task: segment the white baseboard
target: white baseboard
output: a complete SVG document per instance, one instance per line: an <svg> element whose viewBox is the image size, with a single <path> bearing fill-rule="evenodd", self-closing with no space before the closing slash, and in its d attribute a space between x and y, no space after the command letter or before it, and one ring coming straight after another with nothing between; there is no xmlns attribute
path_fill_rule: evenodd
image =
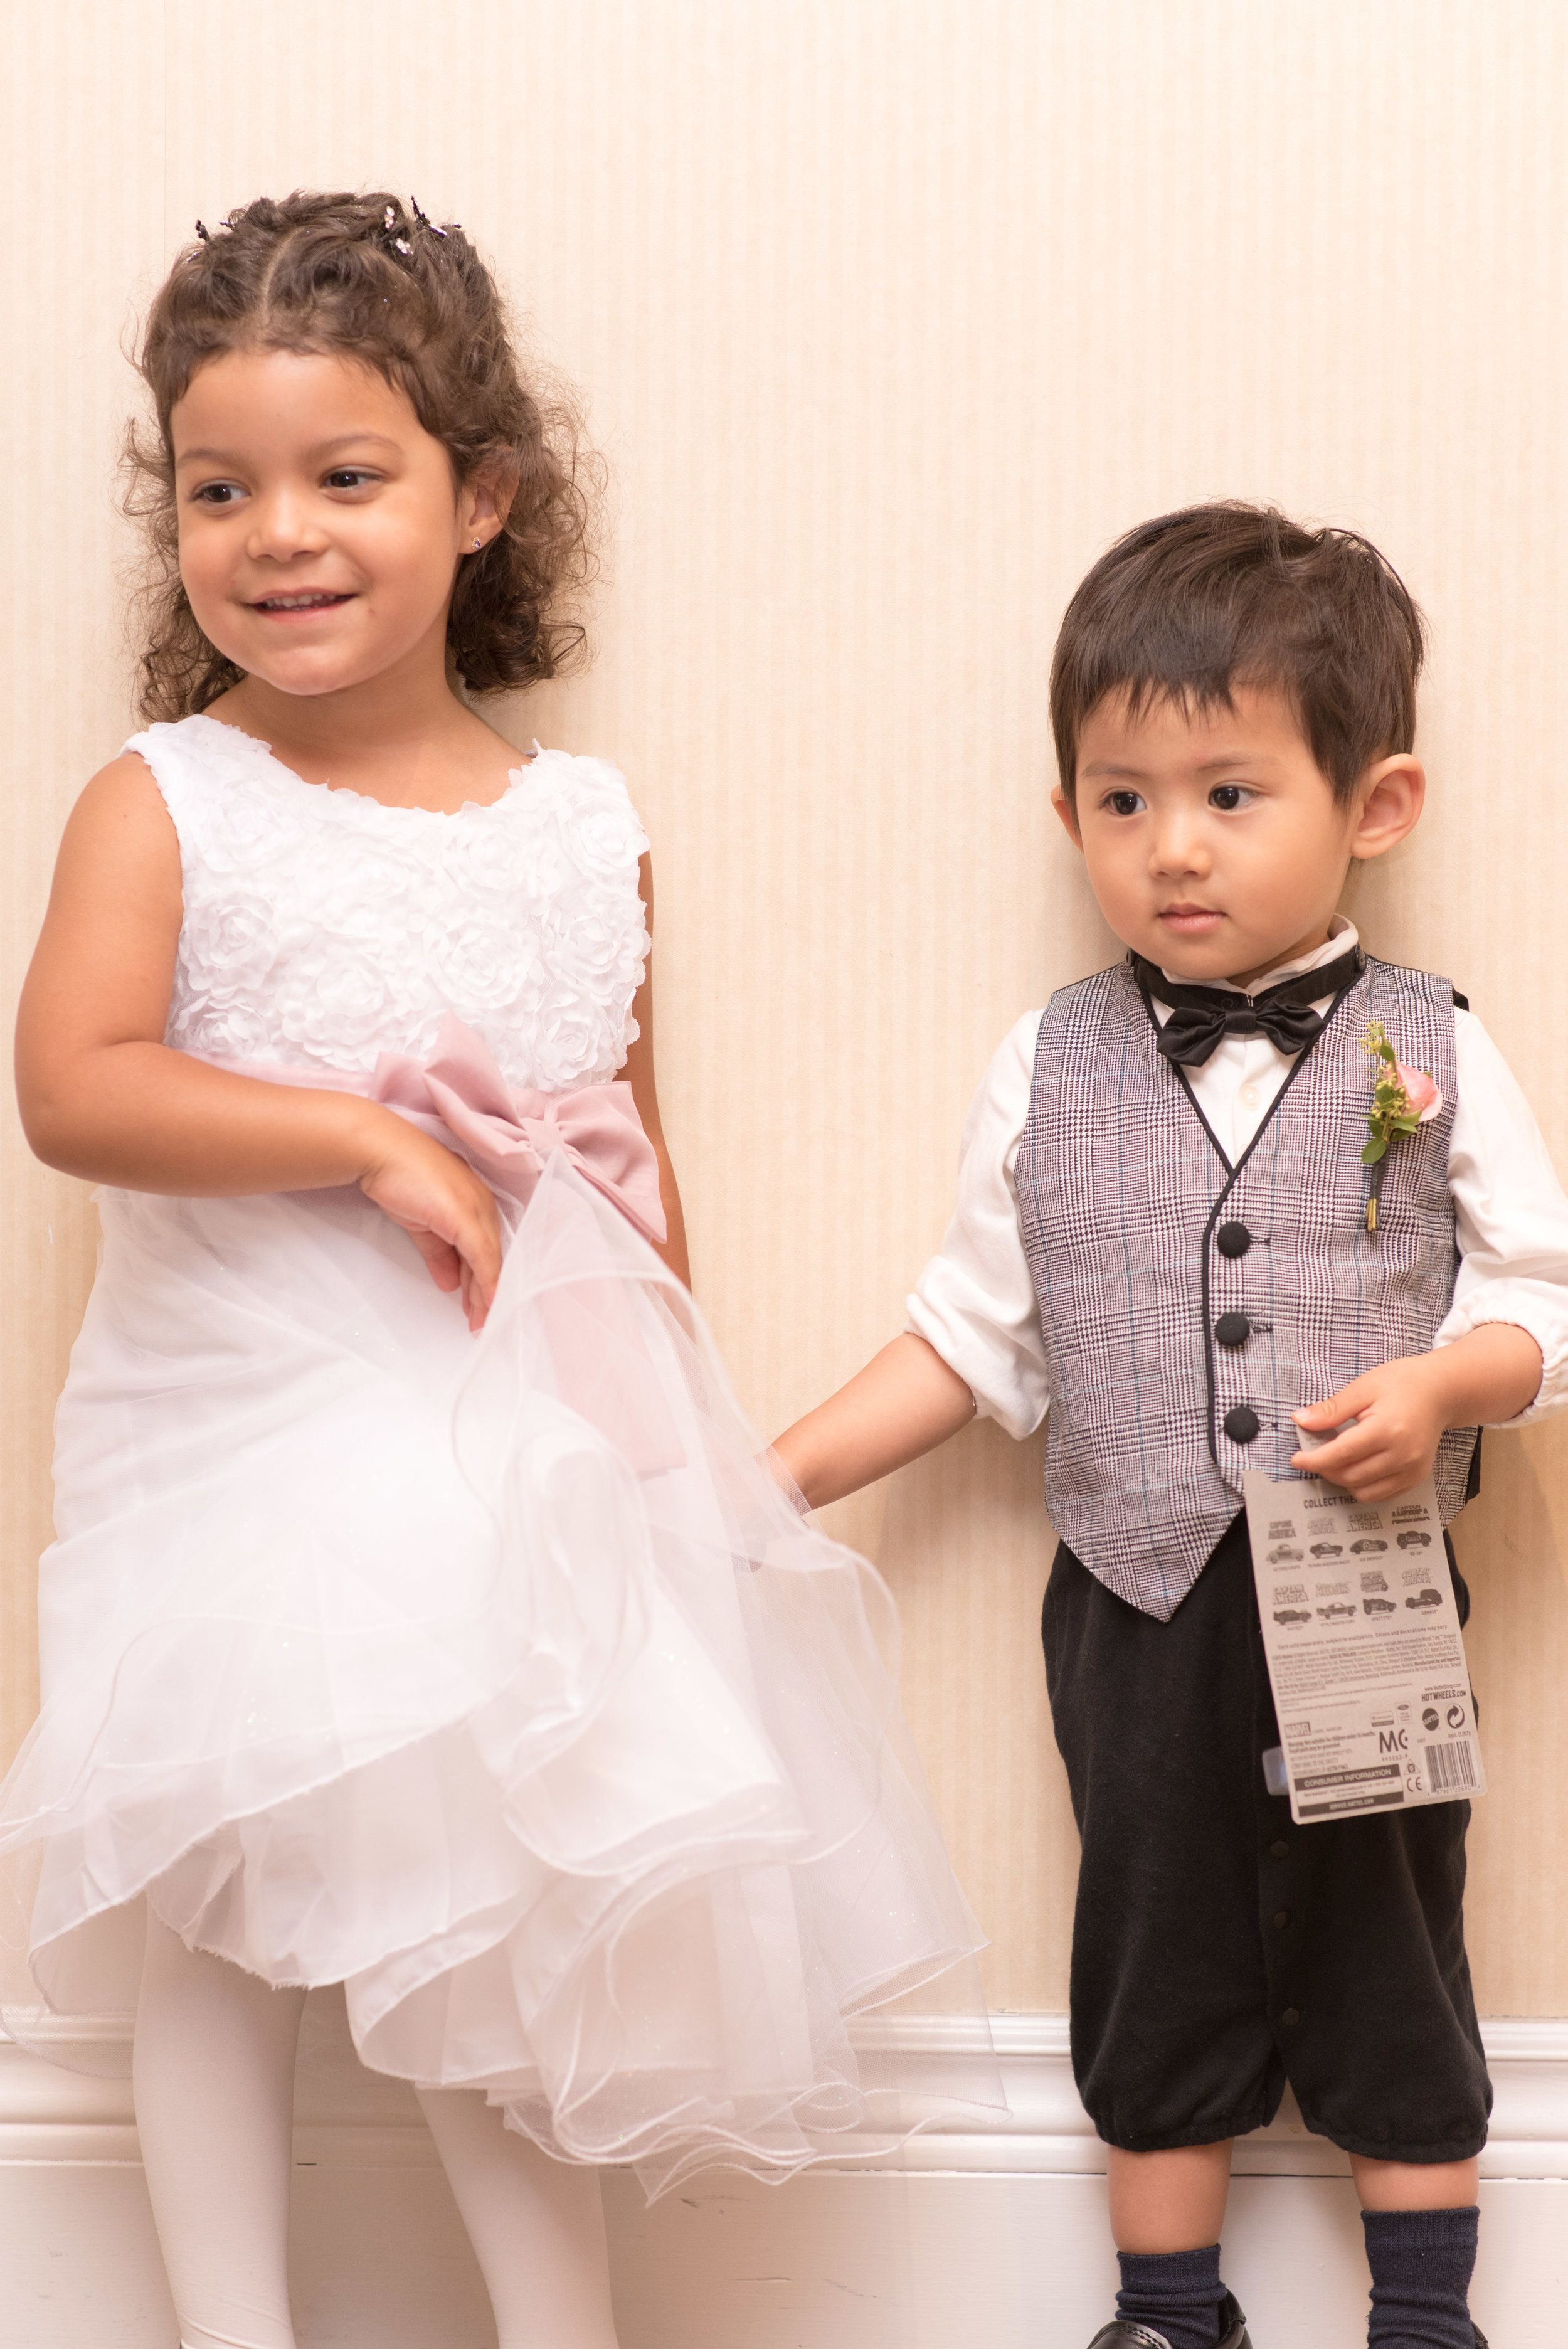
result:
<svg viewBox="0 0 1568 2349"><path fill-rule="evenodd" d="M913 2139L888 2167L904 2170L1055 2175L1104 2172L1107 2154L1080 2103L1072 2076L1065 2014L998 2014L990 2019L1009 2109L1006 2115L971 2116ZM1481 2025L1496 2096L1488 2147L1480 2158L1483 2178L1568 2179L1568 2020L1497 2018ZM1288 2089L1280 2112L1271 2125L1237 2143L1234 2175L1349 2177L1349 2160L1336 2147L1307 2131ZM903 2038L928 2070L942 2046L944 2026L939 2019L911 2020L876 2026L876 2036Z"/></svg>
<svg viewBox="0 0 1568 2349"><path fill-rule="evenodd" d="M606 2173L605 2186L623 2349L1079 2349L1104 2317L1115 2280L1098 2172L1105 2158L1073 2089L1063 2017L997 2016L994 2026L1009 2106L914 2138L893 2158L829 2165L780 2188L714 2173L648 2210L628 2174ZM302 2054L296 2143L294 2284L302 2349L494 2349L482 2289L417 2105L407 2090L359 2068L329 2008ZM63 2069L12 2044L0 2044L0 2282L7 2349L172 2349L174 2333L139 2169L129 2083ZM1492 2137L1482 2160L1483 2249L1473 2305L1499 2349L1560 2349L1568 2280L1568 2021L1495 2020L1483 2026L1497 2095ZM1274 2126L1239 2145L1226 2240L1226 2274L1248 2310L1257 2349L1351 2349L1365 2337L1365 2278L1346 2158L1305 2131L1290 2100ZM905 2020L893 2027L940 2064L943 2028Z"/></svg>

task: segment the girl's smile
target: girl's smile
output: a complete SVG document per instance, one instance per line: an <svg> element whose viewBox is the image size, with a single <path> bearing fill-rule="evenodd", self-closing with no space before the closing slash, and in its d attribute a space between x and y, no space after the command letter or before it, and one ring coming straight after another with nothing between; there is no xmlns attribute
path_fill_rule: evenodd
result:
<svg viewBox="0 0 1568 2349"><path fill-rule="evenodd" d="M272 617L298 619L312 616L337 608L352 599L347 593L325 590L304 590L260 599L251 606L253 610Z"/></svg>

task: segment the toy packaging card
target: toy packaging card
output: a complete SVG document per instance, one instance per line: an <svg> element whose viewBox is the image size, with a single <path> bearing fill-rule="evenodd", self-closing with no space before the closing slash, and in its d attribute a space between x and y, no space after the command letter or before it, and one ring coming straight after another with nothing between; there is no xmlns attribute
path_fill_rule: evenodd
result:
<svg viewBox="0 0 1568 2349"><path fill-rule="evenodd" d="M1293 1818L1299 1825L1377 1809L1474 1797L1486 1792L1470 1686L1432 1478L1393 1501L1364 1506L1319 1478L1275 1482L1256 1472L1245 1475L1244 1489L1260 1615L1283 1747L1263 1758L1271 1790L1289 1795Z"/></svg>

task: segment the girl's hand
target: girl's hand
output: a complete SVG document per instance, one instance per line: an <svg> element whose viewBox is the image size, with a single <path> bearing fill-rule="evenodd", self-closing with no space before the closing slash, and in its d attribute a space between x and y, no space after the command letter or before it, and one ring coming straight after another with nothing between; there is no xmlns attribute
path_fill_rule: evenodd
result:
<svg viewBox="0 0 1568 2349"><path fill-rule="evenodd" d="M448 1294L459 1289L470 1331L481 1329L495 1294L501 1264L500 1226L495 1197L483 1179L460 1157L392 1112L384 1112L376 1126L374 1154L358 1177L360 1189L413 1240L438 1287Z"/></svg>
<svg viewBox="0 0 1568 2349"><path fill-rule="evenodd" d="M1499 1321L1483 1325L1423 1356L1396 1359L1364 1375L1326 1401L1294 1413L1297 1425L1319 1434L1353 1419L1357 1423L1329 1444L1293 1454L1290 1465L1345 1488L1358 1502L1380 1502L1405 1493L1429 1475L1441 1434L1447 1428L1505 1423L1527 1410L1539 1391L1544 1363L1537 1340L1517 1325Z"/></svg>

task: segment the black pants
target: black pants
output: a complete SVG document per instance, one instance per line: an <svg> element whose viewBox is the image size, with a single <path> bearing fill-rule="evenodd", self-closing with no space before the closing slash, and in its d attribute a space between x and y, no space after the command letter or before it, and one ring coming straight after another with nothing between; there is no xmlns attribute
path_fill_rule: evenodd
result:
<svg viewBox="0 0 1568 2349"><path fill-rule="evenodd" d="M1259 1756L1278 1741L1243 1516L1231 1526L1170 1624L1140 1614L1097 1582L1065 1545L1057 1551L1042 1624L1053 1719L1083 1843L1071 1966L1071 2043L1078 2089L1102 2138L1132 2151L1209 2143L1257 2128L1274 2117L1288 2078L1308 2127L1354 2154L1419 2164L1465 2159L1483 2145L1491 2100L1461 1929L1467 1802L1295 1826L1286 1800L1267 1795ZM1454 1573L1461 1621L1469 1595Z"/></svg>

